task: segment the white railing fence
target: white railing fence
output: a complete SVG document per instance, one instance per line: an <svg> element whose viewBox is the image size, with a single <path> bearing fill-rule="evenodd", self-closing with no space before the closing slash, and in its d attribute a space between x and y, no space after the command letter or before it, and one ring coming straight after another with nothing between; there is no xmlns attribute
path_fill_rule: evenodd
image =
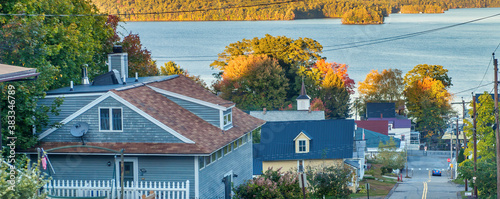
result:
<svg viewBox="0 0 500 199"><path fill-rule="evenodd" d="M115 186L115 180L52 180L44 186L44 191L50 195L48 196L63 197L102 197L108 199L120 198L121 190L120 185ZM140 199L142 195L149 195L150 191L154 192L156 196L156 199L189 199L189 179L184 182L161 182L153 181L141 182L136 184L128 182L124 183L124 199Z"/></svg>

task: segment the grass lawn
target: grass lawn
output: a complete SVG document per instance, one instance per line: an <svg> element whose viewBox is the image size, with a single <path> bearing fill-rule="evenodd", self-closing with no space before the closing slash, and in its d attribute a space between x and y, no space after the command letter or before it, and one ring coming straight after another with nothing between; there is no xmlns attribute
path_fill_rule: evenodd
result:
<svg viewBox="0 0 500 199"><path fill-rule="evenodd" d="M373 177L379 179L379 180L371 179L366 178L359 182L359 184L365 186L367 182L368 183L370 184L370 188L369 192L370 196L383 196L387 195L394 186L396 184L396 180L385 178L381 176L380 169L381 165L377 164L372 164L371 170L374 170ZM367 193L355 193L350 195L351 198L354 198L367 197ZM384 181L378 181L382 180Z"/></svg>

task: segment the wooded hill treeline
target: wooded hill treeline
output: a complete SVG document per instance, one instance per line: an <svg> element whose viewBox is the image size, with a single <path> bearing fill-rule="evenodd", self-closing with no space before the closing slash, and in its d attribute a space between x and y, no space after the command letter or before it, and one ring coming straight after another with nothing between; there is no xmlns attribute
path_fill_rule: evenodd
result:
<svg viewBox="0 0 500 199"><path fill-rule="evenodd" d="M496 0L307 0L281 4L273 4L284 0L253 1L245 0L220 0L216 1L210 0L92 0L101 12L112 14L122 14L121 19L125 21L207 21L230 20L286 20L320 18L342 18L344 24L372 24L383 23L383 17L389 14L398 12L405 13L441 13L448 9L461 8L500 7L500 1ZM270 3L272 4L255 7L241 7L245 6ZM138 14L136 13L160 13L158 14ZM193 10L202 10L204 11L186 12ZM224 8L219 10L213 8Z"/></svg>

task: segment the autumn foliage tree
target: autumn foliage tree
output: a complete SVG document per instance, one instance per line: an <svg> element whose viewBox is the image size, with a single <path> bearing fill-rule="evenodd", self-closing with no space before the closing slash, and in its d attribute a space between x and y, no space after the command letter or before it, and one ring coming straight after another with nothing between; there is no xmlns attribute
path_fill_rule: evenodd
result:
<svg viewBox="0 0 500 199"><path fill-rule="evenodd" d="M323 59L320 59L309 68L305 67L301 67L298 69L296 79L304 77L305 85L309 95L313 98L320 98L324 104L325 110L325 114L327 118L345 118L349 116L350 108L350 96L354 91L354 81L349 76L347 72L348 66L345 64L331 63L327 62Z"/></svg>
<svg viewBox="0 0 500 199"><path fill-rule="evenodd" d="M285 76L284 70L282 69L277 60L265 55L241 55L231 60L227 65L222 75L222 79L215 83L213 88L220 90L222 98L230 100L236 103L238 107L248 110L256 110L264 108L271 109L276 109L284 106L286 100L286 96L288 85L288 80Z"/></svg>
<svg viewBox="0 0 500 199"><path fill-rule="evenodd" d="M139 76L157 76L159 73L156 63L156 61L152 60L150 51L142 47L139 36L140 35L131 33L124 37L122 43L123 50L128 53L129 69L129 74L135 74L136 71Z"/></svg>
<svg viewBox="0 0 500 199"><path fill-rule="evenodd" d="M425 78L411 82L412 83L405 88L406 104L408 111L408 115L413 119L416 124L416 130L420 131L422 135L429 138L435 135L439 135L439 134L445 125L445 121L442 116L450 113L451 109L450 101L452 96L446 89L442 83L443 82L426 76Z"/></svg>
<svg viewBox="0 0 500 199"><path fill-rule="evenodd" d="M229 44L222 53L219 54L218 60L214 61L210 66L215 69L221 70L221 73L215 74L217 78L220 78L223 72L230 61L242 55L266 55L277 60L279 65L283 70L291 86L295 85L296 78L296 72L300 66L309 66L315 63L315 61L321 58L319 53L321 53L322 47L317 41L309 38L302 38L294 39L283 36L272 36L267 34L262 38L244 39L235 43ZM292 87L291 89L287 89L287 99L290 99L299 94L300 87Z"/></svg>
<svg viewBox="0 0 500 199"><path fill-rule="evenodd" d="M377 70L373 70L368 74L363 82L359 82L358 91L361 99L359 101L356 106L360 115L364 115L366 108L366 103L371 102L395 102L397 107L398 106L404 105L403 94L404 86L404 80L402 76L402 71L398 69L384 69L381 73Z"/></svg>

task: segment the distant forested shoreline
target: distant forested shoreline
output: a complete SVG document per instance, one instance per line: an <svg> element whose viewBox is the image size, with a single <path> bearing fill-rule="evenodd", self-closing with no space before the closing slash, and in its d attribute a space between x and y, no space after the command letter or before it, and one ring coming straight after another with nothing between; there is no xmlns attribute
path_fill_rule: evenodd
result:
<svg viewBox="0 0 500 199"><path fill-rule="evenodd" d="M342 24L382 24L385 17L392 13L442 13L448 9L461 8L469 8L500 7L500 1L496 0L376 0L308 0L279 4L275 4L284 0L270 0L265 2L259 1L237 0L230 1L226 0L212 1L214 0L91 0L102 13L115 14L121 14L120 18L124 21L242 21L265 20L288 20L322 18L342 18ZM244 7L257 4L265 4L267 3L271 4L254 7Z"/></svg>

